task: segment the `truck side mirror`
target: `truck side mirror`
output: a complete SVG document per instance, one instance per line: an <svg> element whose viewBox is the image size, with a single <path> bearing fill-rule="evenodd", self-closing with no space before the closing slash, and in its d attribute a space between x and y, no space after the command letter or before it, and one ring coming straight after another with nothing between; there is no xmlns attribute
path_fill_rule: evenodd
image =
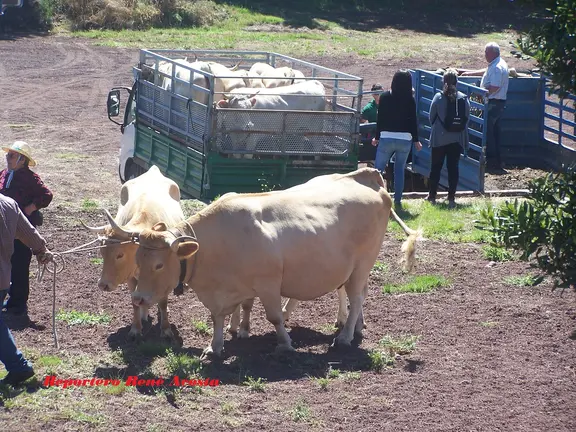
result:
<svg viewBox="0 0 576 432"><path fill-rule="evenodd" d="M107 104L108 117L116 117L120 115L120 90L116 89L110 91L108 95Z"/></svg>

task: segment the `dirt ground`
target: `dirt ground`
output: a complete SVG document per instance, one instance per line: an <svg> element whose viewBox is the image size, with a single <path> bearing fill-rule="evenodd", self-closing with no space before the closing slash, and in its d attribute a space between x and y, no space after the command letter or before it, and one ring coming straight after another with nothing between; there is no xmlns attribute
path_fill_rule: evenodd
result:
<svg viewBox="0 0 576 432"><path fill-rule="evenodd" d="M57 389L34 403L17 402L47 390L29 386L24 394L8 395L0 408L0 422L8 430L223 430L235 427L240 430L473 431L576 431L576 295L570 291L553 290L549 278L536 287L517 287L505 283L504 277L531 273L527 264L515 261L493 264L482 258L481 245L420 242L416 274L443 275L450 285L424 295L383 295L380 286L409 279L399 272L400 242L391 236L384 242L379 259L388 264L388 273L372 275L364 316L368 326L360 346L344 353L327 350L334 336L331 326L336 313L336 294L299 306L288 326L297 353L284 358L272 355L276 338L257 301L250 340L226 340L223 362L207 365L206 375L220 380L222 385L200 393L184 390L180 393L152 392L144 387L115 396L91 389ZM120 130L106 118L105 101L110 87L131 85L131 66L137 62L137 50L99 47L80 39L29 36L0 41L0 141L4 144L20 138L31 143L39 164L36 170L56 195L46 213L42 230L53 250L63 251L93 239L79 224L79 218L92 225L105 223L100 211L91 208L92 201L115 212L120 184L116 170ZM61 373L61 378L87 378L149 374L154 355L144 354L126 340L132 313L127 292L102 293L96 287L100 266L89 260L98 254L67 255L65 270L59 275L56 308L108 314L113 319L106 325L70 326L58 321L60 351L53 347L51 328L51 282L47 276L42 283L32 282L29 319L6 318L20 346L41 354L90 358L97 363L88 376L71 376ZM210 322L208 313L191 291L170 299L170 319L186 354L199 354L211 337L194 330L192 322ZM388 83L397 67L436 68L413 60L399 65L384 60L369 64L355 56L306 59L364 77L368 88L373 81ZM419 335L414 353L399 356L394 365L378 373L370 369L369 353L385 335ZM499 188L521 188L534 170L519 169L493 183ZM265 392L255 392L241 384L246 376L265 378ZM331 378L326 391L313 378L324 377L330 368L342 371L340 378ZM145 330L145 341L158 341L159 331L156 318ZM482 66L481 43L477 55L470 55L471 66ZM124 362L109 362L111 352L121 352ZM62 409L67 404L81 413L76 415Z"/></svg>

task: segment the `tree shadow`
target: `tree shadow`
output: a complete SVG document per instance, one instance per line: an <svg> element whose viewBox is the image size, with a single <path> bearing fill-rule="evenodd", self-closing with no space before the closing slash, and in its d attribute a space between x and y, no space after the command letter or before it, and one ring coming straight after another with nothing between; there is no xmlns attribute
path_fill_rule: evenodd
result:
<svg viewBox="0 0 576 432"><path fill-rule="evenodd" d="M537 8L526 6L520 6L512 2L502 2L502 6L467 8L458 6L450 7L443 5L437 6L428 1L416 0L399 2L395 1L366 0L359 5L355 2L322 2L306 0L294 0L289 3L271 0L215 0L216 3L243 7L262 14L284 18L284 26L300 29L326 30L330 28L323 21L334 22L346 29L371 32L383 28L389 28L460 37L471 37L480 33L487 33L512 29L519 30L526 29L532 22L531 15ZM262 26L262 31L271 31L267 26Z"/></svg>

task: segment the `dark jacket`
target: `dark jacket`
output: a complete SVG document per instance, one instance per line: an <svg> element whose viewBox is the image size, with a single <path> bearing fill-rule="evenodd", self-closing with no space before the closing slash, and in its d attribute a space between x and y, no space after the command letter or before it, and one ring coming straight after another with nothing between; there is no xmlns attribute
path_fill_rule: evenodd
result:
<svg viewBox="0 0 576 432"><path fill-rule="evenodd" d="M416 108L416 104L414 97L402 98L395 98L390 91L386 91L380 96L377 120L377 133L376 137L378 140L381 131L398 132L407 132L411 134L413 142L419 141L418 134L418 128Z"/></svg>

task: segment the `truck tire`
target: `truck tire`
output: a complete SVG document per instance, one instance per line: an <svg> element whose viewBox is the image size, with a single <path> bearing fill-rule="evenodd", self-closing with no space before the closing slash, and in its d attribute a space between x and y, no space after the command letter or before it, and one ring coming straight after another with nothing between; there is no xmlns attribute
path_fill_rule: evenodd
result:
<svg viewBox="0 0 576 432"><path fill-rule="evenodd" d="M130 160L129 162L128 160L125 170L125 177L126 181L131 180L137 177L143 173L143 171L141 167L134 162L134 161Z"/></svg>

